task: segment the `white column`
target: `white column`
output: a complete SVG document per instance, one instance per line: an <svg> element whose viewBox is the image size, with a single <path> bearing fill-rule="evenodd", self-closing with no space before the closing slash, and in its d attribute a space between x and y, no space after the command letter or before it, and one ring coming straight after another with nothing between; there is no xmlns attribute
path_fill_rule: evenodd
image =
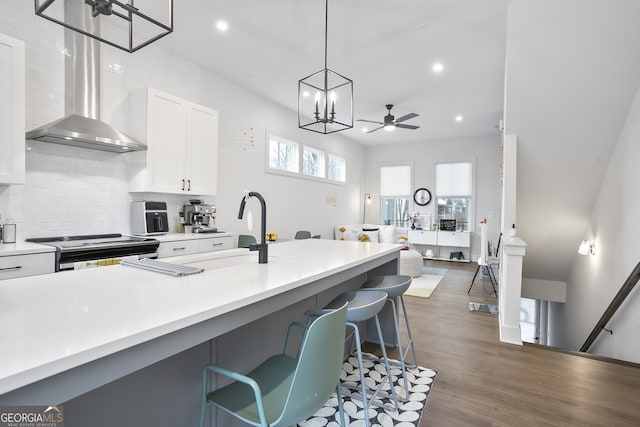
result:
<svg viewBox="0 0 640 427"><path fill-rule="evenodd" d="M526 250L526 243L518 237L503 237L503 255L501 269L499 288L499 320L500 340L512 344L522 345L522 341L520 329L520 310L522 278L522 266L523 260Z"/></svg>

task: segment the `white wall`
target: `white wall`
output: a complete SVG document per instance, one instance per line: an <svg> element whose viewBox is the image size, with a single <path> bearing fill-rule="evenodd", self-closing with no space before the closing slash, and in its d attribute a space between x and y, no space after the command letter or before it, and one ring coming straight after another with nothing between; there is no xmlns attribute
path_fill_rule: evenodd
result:
<svg viewBox="0 0 640 427"><path fill-rule="evenodd" d="M488 216L488 238L496 245L500 231L500 203L501 193L499 180L500 142L500 135L492 136L474 137L433 141L415 144L392 144L367 148L366 185L362 191L372 195L372 203L367 208L367 222L376 223L380 222L379 169L381 165L411 162L413 170L413 189L424 187L430 190L433 196L432 202L425 207L420 207L411 202L410 212L431 212L432 221L436 219L435 168L436 163L448 161L472 161L475 165L475 201L473 209L475 217L471 235L472 251L471 260L477 259L480 254L479 244L480 240L478 224L484 217Z"/></svg>
<svg viewBox="0 0 640 427"><path fill-rule="evenodd" d="M596 252L594 256L575 256L567 286L566 304L552 304L551 315L551 345L571 349L579 349L640 258L640 246L637 241L640 234L640 190L638 186L640 179L640 143L640 88L636 93L624 127L610 161L587 228L584 233L584 239L595 238ZM618 313L606 327L614 331L613 336L604 332L589 352L633 362L640 363L640 341L637 334L640 329L640 287L636 287Z"/></svg>
<svg viewBox="0 0 640 427"><path fill-rule="evenodd" d="M268 204L268 228L290 238L297 229L309 229L313 234L332 235L332 228L336 223L355 220L359 214L358 201L362 181L364 148L337 135L326 136L298 130L296 114L219 78L196 65L164 50L161 40L133 54L129 54L101 44L101 118L126 131L128 124L128 92L150 86L216 109L220 112L219 192L217 197L209 197L204 200L216 204L219 212L218 227L227 231L245 232L245 226L236 218L242 190L246 188L263 193ZM129 208L131 200L167 200L174 228L179 208L193 197L161 194L127 194L127 156L28 141L26 185L22 186L0 187L0 212L4 220L9 218L18 225L18 239L48 235L124 232L129 231ZM62 27L34 15L33 2L0 1L0 31L26 41L26 126L28 130L64 116L64 44ZM333 152L347 158L348 180L346 186L265 174L264 134L267 129L281 136ZM245 150L237 141L237 133L254 128L255 148ZM327 196L335 196L336 203L326 203Z"/></svg>

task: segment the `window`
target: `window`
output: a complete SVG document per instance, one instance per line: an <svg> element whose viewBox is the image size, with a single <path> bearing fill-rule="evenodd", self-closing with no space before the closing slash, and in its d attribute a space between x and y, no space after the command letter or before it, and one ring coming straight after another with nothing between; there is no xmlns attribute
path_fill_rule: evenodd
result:
<svg viewBox="0 0 640 427"><path fill-rule="evenodd" d="M471 210L473 191L473 166L471 162L457 162L455 163L440 163L436 164L436 194L438 202L437 209L438 220L443 219L456 220L456 230L469 231L472 221Z"/></svg>
<svg viewBox="0 0 640 427"><path fill-rule="evenodd" d="M265 172L301 178L324 181L333 184L346 184L346 159L312 147L300 144L275 135L270 134L266 145L265 166Z"/></svg>
<svg viewBox="0 0 640 427"><path fill-rule="evenodd" d="M333 155L329 154L328 157L327 174L327 178L334 181L346 182L346 162L343 158Z"/></svg>
<svg viewBox="0 0 640 427"><path fill-rule="evenodd" d="M268 155L269 159L269 167L275 169L295 173L299 173L299 149L297 143L272 135L269 136L269 151Z"/></svg>
<svg viewBox="0 0 640 427"><path fill-rule="evenodd" d="M303 153L303 174L311 176L325 178L325 155L322 151L306 146L305 145Z"/></svg>
<svg viewBox="0 0 640 427"><path fill-rule="evenodd" d="M407 226L410 217L409 208L409 202L411 195L411 166L407 165L401 165L397 166L382 166L380 169L380 187L381 209L381 221L383 225Z"/></svg>

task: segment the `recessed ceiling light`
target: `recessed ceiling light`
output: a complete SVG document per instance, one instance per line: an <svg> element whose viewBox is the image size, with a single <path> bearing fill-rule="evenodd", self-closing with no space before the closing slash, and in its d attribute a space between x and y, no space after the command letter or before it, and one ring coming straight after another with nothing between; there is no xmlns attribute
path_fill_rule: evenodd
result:
<svg viewBox="0 0 640 427"><path fill-rule="evenodd" d="M433 72L438 73L442 72L444 70L444 66L442 63L438 62L432 65L432 68Z"/></svg>
<svg viewBox="0 0 640 427"><path fill-rule="evenodd" d="M229 26L227 22L222 20L218 20L215 24L217 29L221 32L226 32L229 28Z"/></svg>
<svg viewBox="0 0 640 427"><path fill-rule="evenodd" d="M463 117L462 115L458 115L455 117L455 121L458 122L459 122L463 121Z"/></svg>
<svg viewBox="0 0 640 427"><path fill-rule="evenodd" d="M364 132L365 134L368 130L368 128L364 127L362 129L363 134Z"/></svg>
<svg viewBox="0 0 640 427"><path fill-rule="evenodd" d="M310 95L311 94L307 91L303 91L302 93L303 97L309 97Z"/></svg>

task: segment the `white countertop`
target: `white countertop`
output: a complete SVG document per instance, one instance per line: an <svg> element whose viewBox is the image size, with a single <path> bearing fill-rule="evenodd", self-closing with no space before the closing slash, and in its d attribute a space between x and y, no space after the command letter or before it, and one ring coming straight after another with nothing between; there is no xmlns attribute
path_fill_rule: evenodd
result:
<svg viewBox="0 0 640 427"><path fill-rule="evenodd" d="M28 254L39 253L55 252L55 248L51 246L47 246L23 241L24 242L8 243L0 243L0 257L5 256L11 256Z"/></svg>
<svg viewBox="0 0 640 427"><path fill-rule="evenodd" d="M400 250L398 245L315 239L305 239L269 246L269 264L258 264L256 252L238 249L171 258L161 260L206 267L203 273L179 278L126 266L115 266L58 273L0 281L0 395L64 371L262 300L283 293Z"/></svg>

